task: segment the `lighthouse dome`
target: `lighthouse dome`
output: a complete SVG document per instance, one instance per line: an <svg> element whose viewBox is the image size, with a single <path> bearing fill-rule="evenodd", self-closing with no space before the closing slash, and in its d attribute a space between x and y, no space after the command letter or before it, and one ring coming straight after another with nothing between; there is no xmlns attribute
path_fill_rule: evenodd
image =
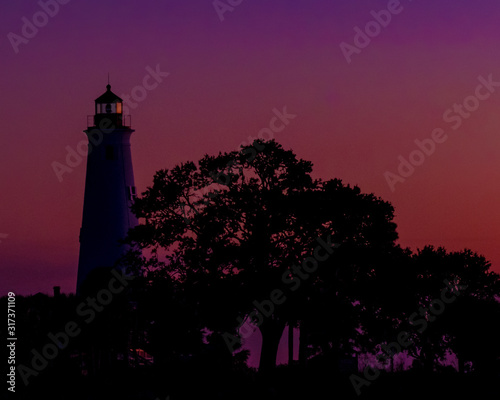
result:
<svg viewBox="0 0 500 400"><path fill-rule="evenodd" d="M121 98L111 91L111 85L108 84L106 87L107 89L105 93L100 96L95 100L96 110L96 114L122 114L122 107L123 101Z"/></svg>

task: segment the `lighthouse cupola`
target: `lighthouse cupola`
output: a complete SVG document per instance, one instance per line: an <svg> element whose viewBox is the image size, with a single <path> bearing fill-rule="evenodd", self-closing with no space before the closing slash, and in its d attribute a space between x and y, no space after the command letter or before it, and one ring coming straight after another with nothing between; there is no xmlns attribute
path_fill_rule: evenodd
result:
<svg viewBox="0 0 500 400"><path fill-rule="evenodd" d="M107 91L95 100L95 106L94 125L98 127L100 123L104 118L118 126L124 126L123 113L123 101L121 98L111 91L111 85L108 84L106 87Z"/></svg>

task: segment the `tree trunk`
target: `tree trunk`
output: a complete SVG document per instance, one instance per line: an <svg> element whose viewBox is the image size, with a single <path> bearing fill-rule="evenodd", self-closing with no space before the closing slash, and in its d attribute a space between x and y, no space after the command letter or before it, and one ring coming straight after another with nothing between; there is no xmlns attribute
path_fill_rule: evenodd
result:
<svg viewBox="0 0 500 400"><path fill-rule="evenodd" d="M288 364L291 365L293 364L293 360L294 340L294 330L293 323L289 321L288 330Z"/></svg>
<svg viewBox="0 0 500 400"><path fill-rule="evenodd" d="M423 344L421 351L422 356L423 360L423 369L425 373L431 374L433 373L435 356L433 349L434 350L429 338L427 338L427 339Z"/></svg>
<svg viewBox="0 0 500 400"><path fill-rule="evenodd" d="M299 326L299 363L301 366L305 366L307 357L306 353L307 339L307 333L305 325L302 321Z"/></svg>
<svg viewBox="0 0 500 400"><path fill-rule="evenodd" d="M458 372L459 374L463 374L465 369L465 365L464 358L460 356L457 357L458 365Z"/></svg>
<svg viewBox="0 0 500 400"><path fill-rule="evenodd" d="M279 343L285 327L285 323L280 321L275 321L268 318L259 328L262 336L262 345L259 366L259 372L267 372L273 369L276 365L276 361Z"/></svg>

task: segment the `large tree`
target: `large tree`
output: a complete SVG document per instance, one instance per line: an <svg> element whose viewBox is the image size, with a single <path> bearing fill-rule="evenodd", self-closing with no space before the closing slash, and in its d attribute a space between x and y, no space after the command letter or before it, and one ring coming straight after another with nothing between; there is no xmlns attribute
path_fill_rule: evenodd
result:
<svg viewBox="0 0 500 400"><path fill-rule="evenodd" d="M439 359L444 359L446 352L453 352L457 358L460 373L464 371L465 362L472 362L476 371L484 370L487 364L493 365L500 355L500 347L495 340L489 341L481 340L486 335L498 335L499 330L497 320L500 308L497 296L500 292L500 277L490 269L491 265L484 257L470 250L447 253L443 248L436 249L428 245L414 256L418 273L415 292L418 296L414 311L418 310L419 318L415 325L420 332L414 334L415 345L410 353L417 358L428 372L432 371ZM445 293L441 293L445 287L449 287Z"/></svg>
<svg viewBox="0 0 500 400"><path fill-rule="evenodd" d="M203 157L197 165L191 161L156 173L153 184L134 204L133 210L143 222L129 233L129 241L141 247L148 271L163 271L190 294L204 326L215 334L236 333L241 322L250 316L262 334L260 369L267 370L275 365L278 345L286 324L306 325L308 307L321 301L322 287L328 282L330 292L335 290L336 268L333 262L323 263L326 269L317 273L323 266L302 262L312 256L319 242L325 248L337 242L342 250L341 266L358 268L352 275L362 283L362 275L370 274L373 265L366 265L366 260L373 254L392 247L396 238L392 206L372 195L362 194L358 188L344 185L338 180L322 181L311 178L312 163L297 158L292 151L285 150L275 141L255 141L252 145L243 147L241 151ZM327 316L318 314L316 322Z"/></svg>
<svg viewBox="0 0 500 400"><path fill-rule="evenodd" d="M385 257L393 261L377 269L373 275L373 290L364 291L367 295L362 303L366 308L375 311L375 318L369 314L362 317L363 325L367 333L366 337L368 342L381 344L397 341L397 336L403 331L409 332L412 343L406 350L417 361L417 365L429 374L452 352L457 356L461 372L466 361L475 363L478 370L488 363L493 364L500 354L497 345L489 344L490 352L480 350L483 342L477 339L487 331L495 331L491 318L498 314L499 304L496 297L500 291L500 281L498 275L490 270L490 263L483 257L469 250L450 252L441 247L427 246L415 253L406 250L397 257Z"/></svg>

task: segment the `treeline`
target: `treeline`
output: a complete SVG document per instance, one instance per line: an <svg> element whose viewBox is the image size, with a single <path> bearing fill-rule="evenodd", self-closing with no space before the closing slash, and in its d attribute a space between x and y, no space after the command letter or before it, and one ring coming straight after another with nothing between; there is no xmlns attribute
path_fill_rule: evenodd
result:
<svg viewBox="0 0 500 400"><path fill-rule="evenodd" d="M470 250L452 252L429 246L415 252L399 246L393 208L388 202L335 179L321 180L311 177L312 163L298 158L275 141L257 141L238 152L220 154L157 172L152 185L135 202L132 209L142 223L130 231L125 243L133 249L119 264L133 276L123 280L125 289L112 293L110 282L118 273L99 268L90 276L82 296L35 296L20 300L26 365L33 361L32 348L43 349L49 332L65 331L67 323L74 320L81 330L43 372L29 377L34 382L55 371L89 387L120 377L128 377L121 387L123 398L154 398L156 392L174 399L205 395L211 398L294 398L319 396L327 387L346 398L389 396L387 387L394 388L393 396L422 392L429 382L449 394L451 382L459 395L479 386L485 395L499 394L491 384L500 374L500 308L499 304L500 280L485 258ZM254 328L263 336L258 370L247 367L248 353L241 346ZM289 365L276 367L278 346L288 326ZM299 332L298 360L293 359L294 332ZM402 368L402 355L411 364L410 368Z"/></svg>

